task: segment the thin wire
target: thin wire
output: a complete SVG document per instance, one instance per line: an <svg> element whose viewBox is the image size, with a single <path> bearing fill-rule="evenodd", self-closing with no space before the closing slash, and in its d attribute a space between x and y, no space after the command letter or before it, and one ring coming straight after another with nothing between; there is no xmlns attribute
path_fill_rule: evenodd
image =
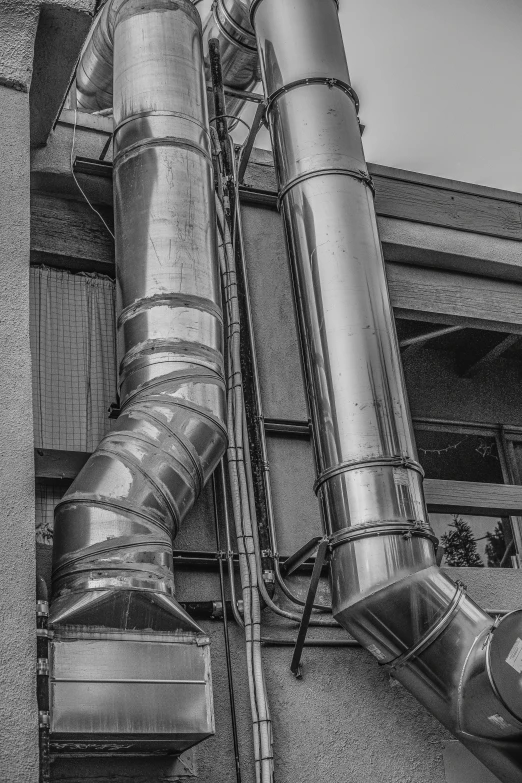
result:
<svg viewBox="0 0 522 783"><path fill-rule="evenodd" d="M80 192L91 209L100 219L111 236L114 241L115 237L101 214L92 204L79 183L74 171L74 153L76 133L77 123L77 106L75 106L74 113L74 119L72 143L70 157L70 167L73 178Z"/></svg>
<svg viewBox="0 0 522 783"><path fill-rule="evenodd" d="M243 124L247 129L250 134L251 127L248 123L241 118L235 115L227 114L222 114L214 116L210 119L210 123L211 123L219 119L232 119Z"/></svg>

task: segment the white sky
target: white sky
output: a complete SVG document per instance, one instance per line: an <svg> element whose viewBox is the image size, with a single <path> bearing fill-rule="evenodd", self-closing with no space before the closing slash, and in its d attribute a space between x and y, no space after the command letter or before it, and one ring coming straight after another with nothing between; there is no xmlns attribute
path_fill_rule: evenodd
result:
<svg viewBox="0 0 522 783"><path fill-rule="evenodd" d="M361 100L360 117L366 128L363 138L367 159L372 162L522 192L522 0L340 0L340 17L352 82ZM266 135L260 134L257 146L268 146ZM206 0L199 8L203 11L210 2Z"/></svg>

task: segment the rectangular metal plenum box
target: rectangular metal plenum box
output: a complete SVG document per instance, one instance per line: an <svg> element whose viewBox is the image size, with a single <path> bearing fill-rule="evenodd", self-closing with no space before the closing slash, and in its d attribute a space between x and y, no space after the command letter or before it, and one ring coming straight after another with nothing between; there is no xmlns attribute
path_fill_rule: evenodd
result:
<svg viewBox="0 0 522 783"><path fill-rule="evenodd" d="M50 646L50 720L51 748L54 752L112 752L132 755L138 753L180 753L214 733L214 719L210 667L210 652L208 639L194 634L94 633L72 630L56 632Z"/></svg>

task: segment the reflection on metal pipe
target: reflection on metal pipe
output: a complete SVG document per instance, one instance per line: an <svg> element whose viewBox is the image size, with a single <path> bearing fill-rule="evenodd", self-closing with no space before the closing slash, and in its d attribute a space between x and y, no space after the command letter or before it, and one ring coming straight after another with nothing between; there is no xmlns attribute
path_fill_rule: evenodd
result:
<svg viewBox="0 0 522 783"><path fill-rule="evenodd" d="M400 358L377 229L371 183L363 153L357 117L357 98L350 84L335 0L252 0L251 11L259 48L270 126L294 280L318 474L316 485L332 550L332 590L335 618L505 783L522 779L522 699L518 680L522 671L522 613L509 614L495 629L489 616L466 596L464 586L453 583L435 564L434 538L428 522L422 487L423 473L417 459Z"/></svg>
<svg viewBox="0 0 522 783"><path fill-rule="evenodd" d="M114 175L119 383L122 412L114 429L105 437L56 509L51 620L54 626L82 626L81 639L88 633L110 633L122 649L99 647L111 683L119 666L135 683L165 678L165 691L136 689L133 696L92 688L85 707L83 690L77 693L74 709L57 672L55 678L55 696L64 709L55 708L57 746L74 736L97 734L87 742L109 742L134 749L180 751L213 732L208 650L201 630L174 598L172 539L223 455L227 443L222 320L211 153L206 102L201 21L190 0L110 0L103 9L83 55L78 74L79 104L85 110L103 109L112 99L109 84L114 71ZM100 705L110 698L116 706L113 725ZM97 710L104 716L94 725L87 710ZM132 640L136 633L146 634L140 648ZM59 649L58 663L66 659L65 646ZM79 657L90 652L76 644Z"/></svg>
<svg viewBox="0 0 522 783"><path fill-rule="evenodd" d="M251 91L261 79L259 60L254 32L250 22L248 6L246 0L214 0L211 10L204 24L203 35L205 58L209 82L210 79L209 40L218 39L225 87L243 91ZM227 96L227 114L237 118L245 103L244 99ZM228 123L231 129L236 123L232 118Z"/></svg>

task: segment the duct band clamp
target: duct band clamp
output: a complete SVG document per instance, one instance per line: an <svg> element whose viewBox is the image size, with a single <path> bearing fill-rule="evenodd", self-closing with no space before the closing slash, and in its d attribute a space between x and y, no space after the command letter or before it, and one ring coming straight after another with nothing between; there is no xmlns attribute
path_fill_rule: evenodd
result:
<svg viewBox="0 0 522 783"><path fill-rule="evenodd" d="M262 1L263 0L253 0L253 1L250 8L250 17L252 26L254 26L254 20L255 14L258 8ZM332 0L335 4L337 11L339 10L339 0Z"/></svg>
<svg viewBox="0 0 522 783"><path fill-rule="evenodd" d="M436 543L437 539L428 523L421 521L416 521L410 522L406 521L386 520L379 520L381 521L361 524L338 531L330 537L329 542L332 550L341 545L362 538L366 538L384 535L401 535L404 537L410 538L415 535L424 537Z"/></svg>
<svg viewBox="0 0 522 783"><path fill-rule="evenodd" d="M266 112L267 116L271 110L274 103L284 94L292 90L301 86L320 84L326 85L330 88L336 87L348 95L354 104L357 114L359 110L359 99L357 94L351 85L339 79L330 77L311 77L300 79L287 84L278 89L265 100Z"/></svg>
<svg viewBox="0 0 522 783"><path fill-rule="evenodd" d="M456 583L456 591L451 601L443 615L437 620L419 640L416 644L402 654L391 661L380 665L392 673L405 665L421 653L439 637L452 621L466 595L466 587L459 579Z"/></svg>
<svg viewBox="0 0 522 783"><path fill-rule="evenodd" d="M280 210L285 196L296 186L307 180L324 175L343 175L359 181L365 184L371 191L375 197L375 190L372 178L367 172L360 170L354 170L335 168L327 168L305 173L290 181L280 192L278 196L277 205L278 210Z"/></svg>
<svg viewBox="0 0 522 783"><path fill-rule="evenodd" d="M418 462L406 458L396 457L390 458L378 458L361 461L350 461L341 463L320 473L314 484L313 489L316 495L322 484L336 476L353 470L376 467L401 467L410 469L417 472L424 478L424 470Z"/></svg>
<svg viewBox="0 0 522 783"><path fill-rule="evenodd" d="M257 54L257 48L254 31L249 31L241 26L237 21L232 18L224 4L223 0L216 0L212 5L212 12L215 23L222 35L231 43L236 47L245 51L251 54ZM227 31L219 17L218 11L222 13L227 22L238 35L253 39L253 45L249 45L237 38L235 38Z"/></svg>
<svg viewBox="0 0 522 783"><path fill-rule="evenodd" d="M211 155L202 147L188 139L179 137L168 136L166 137L156 137L144 138L128 146L119 149L113 161L113 168L116 169L119 164L134 153L138 153L143 150L147 151L151 148L160 147L173 147L177 149L183 149L198 154L210 163L212 162Z"/></svg>

